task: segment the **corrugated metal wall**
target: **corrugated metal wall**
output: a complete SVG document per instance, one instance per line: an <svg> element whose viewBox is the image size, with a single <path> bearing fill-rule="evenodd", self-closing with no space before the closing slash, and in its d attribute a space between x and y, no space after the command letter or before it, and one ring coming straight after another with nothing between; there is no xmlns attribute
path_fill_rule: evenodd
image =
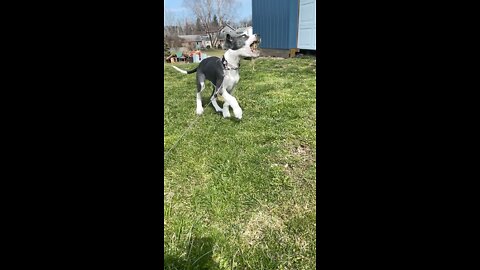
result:
<svg viewBox="0 0 480 270"><path fill-rule="evenodd" d="M286 49L297 48L298 15L298 0L252 0L252 20L253 32L258 34L262 37L261 48L272 49Z"/></svg>

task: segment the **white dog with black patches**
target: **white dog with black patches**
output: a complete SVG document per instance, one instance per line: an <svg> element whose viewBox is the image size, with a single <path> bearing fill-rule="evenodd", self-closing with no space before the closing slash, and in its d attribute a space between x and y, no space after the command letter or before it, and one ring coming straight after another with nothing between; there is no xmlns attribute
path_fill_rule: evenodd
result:
<svg viewBox="0 0 480 270"><path fill-rule="evenodd" d="M196 98L196 113L200 116L203 112L201 97L201 93L205 88L205 79L213 83L214 89L211 98L213 106L217 112L221 112L224 118L230 117L229 107L231 106L234 114L236 118L241 119L243 112L239 105L237 100L233 95L234 89L240 78L239 71L240 61L242 57L258 57L259 53L256 49L260 41L260 37L255 34L251 36L244 35L236 37L227 34L225 43L225 47L228 49L221 60L219 57L209 57L201 61L199 65L194 69L190 71L185 71L174 66L172 67L184 74L190 74L196 72L197 89ZM217 104L217 94L222 96L224 100L223 109Z"/></svg>

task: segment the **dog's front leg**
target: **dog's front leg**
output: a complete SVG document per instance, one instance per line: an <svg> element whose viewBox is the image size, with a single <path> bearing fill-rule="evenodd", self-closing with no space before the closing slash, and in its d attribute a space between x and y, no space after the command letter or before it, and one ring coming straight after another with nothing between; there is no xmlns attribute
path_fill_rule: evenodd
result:
<svg viewBox="0 0 480 270"><path fill-rule="evenodd" d="M229 118L231 116L229 110L229 103L225 100L223 105L223 109L222 113L224 118Z"/></svg>
<svg viewBox="0 0 480 270"><path fill-rule="evenodd" d="M216 100L217 98L213 96L212 97L212 104L214 107L217 113L222 112L223 112L222 108L219 106Z"/></svg>
<svg viewBox="0 0 480 270"><path fill-rule="evenodd" d="M224 90L222 95L225 100L225 104L228 104L226 108L224 104L223 113L225 118L225 111L229 112L228 111L228 105L230 105L232 107L235 117L239 119L242 119L243 112L238 103L236 98L231 95L225 90Z"/></svg>

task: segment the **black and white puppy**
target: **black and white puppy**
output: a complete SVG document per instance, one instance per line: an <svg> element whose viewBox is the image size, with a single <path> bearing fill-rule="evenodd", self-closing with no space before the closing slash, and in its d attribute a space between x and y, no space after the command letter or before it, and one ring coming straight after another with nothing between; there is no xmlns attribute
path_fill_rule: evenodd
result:
<svg viewBox="0 0 480 270"><path fill-rule="evenodd" d="M201 61L195 69L188 71L183 70L174 66L172 67L184 74L190 74L196 72L197 91L196 96L196 113L200 116L203 112L201 97L201 93L205 88L205 79L213 83L214 87L211 99L214 107L217 112L222 112L224 118L230 117L229 107L230 105L236 118L241 119L243 113L236 99L233 95L234 89L240 78L239 73L239 65L242 57L258 57L259 53L256 49L260 41L260 37L255 34L251 36L244 35L236 37L226 34L225 46L227 49L222 59L218 57L209 57ZM217 94L222 96L224 100L223 109L217 104Z"/></svg>

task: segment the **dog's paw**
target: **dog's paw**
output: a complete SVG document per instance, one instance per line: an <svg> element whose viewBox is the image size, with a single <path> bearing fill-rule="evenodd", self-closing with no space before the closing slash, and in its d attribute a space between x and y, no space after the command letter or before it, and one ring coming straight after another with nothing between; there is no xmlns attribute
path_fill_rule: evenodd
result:
<svg viewBox="0 0 480 270"><path fill-rule="evenodd" d="M229 118L231 116L229 110L227 109L225 110L223 110L222 113L224 118Z"/></svg>
<svg viewBox="0 0 480 270"><path fill-rule="evenodd" d="M243 112L241 108L237 108L239 109L234 110L234 114L236 118L240 120L241 118L242 120Z"/></svg>
<svg viewBox="0 0 480 270"><path fill-rule="evenodd" d="M196 114L198 115L202 115L204 110L202 109L204 108L199 107L201 108L197 108L196 110Z"/></svg>
<svg viewBox="0 0 480 270"><path fill-rule="evenodd" d="M219 113L223 113L223 109L216 109L216 112Z"/></svg>

